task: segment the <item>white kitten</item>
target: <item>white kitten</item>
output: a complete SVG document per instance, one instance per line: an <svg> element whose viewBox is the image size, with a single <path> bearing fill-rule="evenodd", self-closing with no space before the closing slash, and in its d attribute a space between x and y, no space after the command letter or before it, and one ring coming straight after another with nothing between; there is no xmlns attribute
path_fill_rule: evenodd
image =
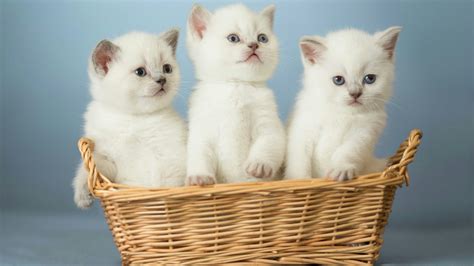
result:
<svg viewBox="0 0 474 266"><path fill-rule="evenodd" d="M371 35L364 32L352 29L331 33L326 38L315 36L306 36L301 39L300 46L305 71L304 73L303 88L298 97L289 127L286 175L287 179L329 177L335 180L346 180L358 175L380 171L385 167L385 160L374 158L373 151L386 122L385 104L391 96L394 73L394 50L401 27L394 27Z"/></svg>
<svg viewBox="0 0 474 266"><path fill-rule="evenodd" d="M112 41L104 40L99 43L92 54L89 66L92 100L85 115L85 136L92 139L95 143L94 155L99 171L116 182L136 186L159 187L171 187L184 185L186 157L186 125L172 107L172 101L179 88L180 74L175 55L179 32L173 29L159 36L136 32L127 34ZM79 208L88 208L92 202L87 186L87 173L81 163L73 183L75 191L75 202Z"/></svg>
<svg viewBox="0 0 474 266"><path fill-rule="evenodd" d="M192 10L188 20L187 43L190 57L194 64L198 82L190 99L189 120L188 159L187 184L193 185L212 184L216 182L230 183L250 181L255 181L259 178L273 178L280 168L284 158L285 148L285 132L278 115L273 93L265 84L275 70L278 60L278 42L272 30L274 6L269 6L259 13L255 13L242 5L226 6L211 13L202 7L195 5Z"/></svg>

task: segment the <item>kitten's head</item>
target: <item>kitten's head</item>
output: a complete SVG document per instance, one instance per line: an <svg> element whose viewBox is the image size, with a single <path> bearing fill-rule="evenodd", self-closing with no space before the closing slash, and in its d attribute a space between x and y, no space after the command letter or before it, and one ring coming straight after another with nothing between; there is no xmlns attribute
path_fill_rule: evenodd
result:
<svg viewBox="0 0 474 266"><path fill-rule="evenodd" d="M259 13L255 13L242 4L227 6L217 10L213 13L198 5L194 5L188 19L187 43L190 57L195 66L197 79L204 80L226 81L231 80L255 82L264 81L270 78L278 63L278 41L272 30L274 13L275 9L273 5L266 7Z"/></svg>
<svg viewBox="0 0 474 266"><path fill-rule="evenodd" d="M112 41L104 40L98 43L90 58L89 71L89 76L91 80L91 92L94 99L127 113L139 114L154 112L170 105L179 88L180 74L175 55L179 32L177 29L173 29L160 35L154 35L137 32L128 33Z"/></svg>
<svg viewBox="0 0 474 266"><path fill-rule="evenodd" d="M394 75L394 55L395 47L401 27L391 27L384 31L378 32L373 35L354 29L343 30L328 34L325 38L317 36L304 36L300 42L302 58L305 69L304 83L307 88L317 90L318 97L324 102L335 105L336 108L347 109L354 111L381 109L391 96L392 86Z"/></svg>

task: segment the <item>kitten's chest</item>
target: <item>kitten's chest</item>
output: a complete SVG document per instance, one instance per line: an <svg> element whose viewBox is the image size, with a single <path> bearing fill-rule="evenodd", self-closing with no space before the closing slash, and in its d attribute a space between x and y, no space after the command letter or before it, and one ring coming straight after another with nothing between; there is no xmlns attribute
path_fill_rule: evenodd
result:
<svg viewBox="0 0 474 266"><path fill-rule="evenodd" d="M243 85L232 85L234 86L229 86L220 91L218 95L222 104L220 106L223 111L230 113L239 113L250 110L255 107L256 99L256 95L255 88Z"/></svg>
<svg viewBox="0 0 474 266"><path fill-rule="evenodd" d="M97 139L97 149L103 149L105 153L109 154L118 159L123 157L130 161L130 158L137 158L154 157L159 156L160 150L158 147L165 146L166 140L166 136L160 133L161 124L159 119L136 119L124 117L114 119L110 118L99 126L101 127L95 127L91 135L92 138Z"/></svg>
<svg viewBox="0 0 474 266"><path fill-rule="evenodd" d="M219 132L226 132L225 135L234 135L239 138L249 138L253 119L252 118L252 111L255 107L255 98L252 91L247 88L238 87L225 91L222 96L222 104L219 109L219 113L222 115L218 127Z"/></svg>
<svg viewBox="0 0 474 266"><path fill-rule="evenodd" d="M257 102L255 88L250 87L243 85L223 85L221 86L210 86L204 90L202 92L200 99L197 99L197 103L203 112L207 113L209 118L212 118L214 123L230 125L245 123L250 121L253 109L256 108ZM207 102L201 99L208 99Z"/></svg>
<svg viewBox="0 0 474 266"><path fill-rule="evenodd" d="M207 104L202 101L199 104L203 111L209 115L203 117L203 121L209 121L209 126L210 134L214 135L219 145L231 146L236 145L244 147L248 146L251 140L254 117L253 118L255 108L258 108L259 103L258 96L258 88L253 87L240 84L236 85L231 84L219 87L210 87L206 92L208 98L213 100L211 104Z"/></svg>
<svg viewBox="0 0 474 266"><path fill-rule="evenodd" d="M332 116L326 116L320 118L320 131L316 134L318 134L317 148L318 147L319 152L330 153L339 147L349 135L354 134L362 124L363 125L365 121L359 117L342 115L338 116L334 115Z"/></svg>

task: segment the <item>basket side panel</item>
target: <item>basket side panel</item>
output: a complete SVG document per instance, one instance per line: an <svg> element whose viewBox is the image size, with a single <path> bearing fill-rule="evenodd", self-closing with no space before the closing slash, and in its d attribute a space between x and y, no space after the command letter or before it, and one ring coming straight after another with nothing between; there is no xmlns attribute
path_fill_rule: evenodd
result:
<svg viewBox="0 0 474 266"><path fill-rule="evenodd" d="M307 231L310 232L310 237L300 243L301 251L308 247L312 247L313 249L306 259L323 258L332 259L336 261L328 261L328 263L341 263L345 264L362 263L372 263L379 249L377 242L376 225L376 220L381 214L381 204L383 196L381 189L375 188L369 188L356 191L343 191L325 190L319 191L318 196L319 208L312 214L311 221L308 225ZM286 260L290 262L303 262L292 259Z"/></svg>
<svg viewBox="0 0 474 266"><path fill-rule="evenodd" d="M385 226L387 225L389 217L391 213L392 207L396 192L397 188L396 186L389 186L384 189L384 197L383 201L382 212L379 219L377 221L377 235L378 243L377 243L380 247L381 249L383 242L383 235L385 230ZM375 259L376 260L377 260L379 256L380 252L380 248L376 254Z"/></svg>
<svg viewBox="0 0 474 266"><path fill-rule="evenodd" d="M355 191L317 188L294 191L280 190L269 192L226 193L211 195L190 196L183 198L154 198L152 194L146 194L147 198L127 196L119 191L115 195L103 200L104 208L115 241L125 263L162 263L166 264L231 263L305 263L328 264L372 264L378 256L381 244L381 236L389 215L395 188L375 187L361 188Z"/></svg>
<svg viewBox="0 0 474 266"><path fill-rule="evenodd" d="M120 213L117 206L114 202L109 200L105 198L100 198L102 207L109 229L112 233L115 244L121 256L123 263L127 264L129 259L125 252L128 248L127 243L127 234L126 236L127 231L122 222L122 218L120 217Z"/></svg>

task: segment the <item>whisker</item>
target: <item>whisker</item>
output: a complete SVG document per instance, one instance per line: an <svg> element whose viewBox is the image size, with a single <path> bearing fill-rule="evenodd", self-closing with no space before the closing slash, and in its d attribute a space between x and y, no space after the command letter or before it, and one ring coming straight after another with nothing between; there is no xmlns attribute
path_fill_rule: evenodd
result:
<svg viewBox="0 0 474 266"><path fill-rule="evenodd" d="M362 100L370 100L368 101L372 100L382 102L386 104L389 104L401 110L403 110L403 107L398 104L395 103L389 100L383 99L384 98L372 97L365 97L367 98L362 98Z"/></svg>

